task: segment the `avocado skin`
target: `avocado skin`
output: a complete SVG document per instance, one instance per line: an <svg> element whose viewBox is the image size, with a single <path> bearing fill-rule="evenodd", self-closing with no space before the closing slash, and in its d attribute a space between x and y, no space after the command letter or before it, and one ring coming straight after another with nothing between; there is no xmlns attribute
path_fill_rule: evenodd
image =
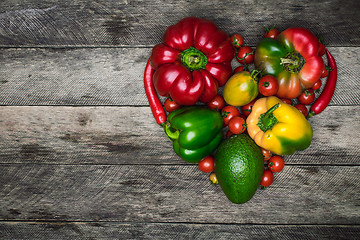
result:
<svg viewBox="0 0 360 240"><path fill-rule="evenodd" d="M232 202L238 204L244 203L250 200L258 189L261 181L264 168L264 162L262 152L259 146L246 134L242 134L238 135L233 135L229 138L224 140L219 146L215 154L215 172L220 186L227 197Z"/></svg>

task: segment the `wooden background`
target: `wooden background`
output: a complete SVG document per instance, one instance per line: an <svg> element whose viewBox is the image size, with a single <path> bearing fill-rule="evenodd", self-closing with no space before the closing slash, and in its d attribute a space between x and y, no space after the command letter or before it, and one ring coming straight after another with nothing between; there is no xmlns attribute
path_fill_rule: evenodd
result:
<svg viewBox="0 0 360 240"><path fill-rule="evenodd" d="M360 8L359 1L334 0L324 1L210 1L206 0L188 1L181 0L167 1L105 1L65 0L61 1L35 0L6 0L0 2L0 222L0 239L274 239L360 239L359 158L360 100L359 75L360 25L358 20ZM211 19L230 35L236 33L242 34L247 45L254 46L264 33L264 27L274 25L281 30L295 26L307 27L322 38L338 64L338 85L330 106L321 114L310 119L314 132L313 142L307 150L285 157L286 165L284 170L275 176L274 184L266 190L259 190L251 201L243 205L236 205L229 202L219 187L211 185L208 174L201 173L196 165L185 163L174 154L171 144L153 118L143 88L143 74L145 65L153 46L160 42L165 29L188 15Z"/></svg>

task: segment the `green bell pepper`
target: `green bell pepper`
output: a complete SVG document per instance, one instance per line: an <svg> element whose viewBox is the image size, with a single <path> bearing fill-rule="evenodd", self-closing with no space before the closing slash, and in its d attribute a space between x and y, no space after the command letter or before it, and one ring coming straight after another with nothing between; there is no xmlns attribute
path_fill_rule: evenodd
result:
<svg viewBox="0 0 360 240"><path fill-rule="evenodd" d="M197 163L202 159L212 153L220 143L222 139L222 134L223 120L221 115L218 111L198 106L193 106L189 107L185 107L171 112L163 126L166 134L173 142L173 147L176 154L186 161L193 163Z"/></svg>

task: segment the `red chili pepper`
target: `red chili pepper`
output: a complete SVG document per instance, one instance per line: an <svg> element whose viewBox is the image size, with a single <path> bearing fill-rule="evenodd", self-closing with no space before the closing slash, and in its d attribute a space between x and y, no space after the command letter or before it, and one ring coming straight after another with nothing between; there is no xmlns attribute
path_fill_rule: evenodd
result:
<svg viewBox="0 0 360 240"><path fill-rule="evenodd" d="M162 125L167 119L166 114L155 90L153 83L153 78L154 68L151 66L150 61L150 57L145 68L144 79L144 86L147 97L154 117L159 125Z"/></svg>
<svg viewBox="0 0 360 240"><path fill-rule="evenodd" d="M320 113L327 107L331 100L334 93L336 87L337 77L337 66L335 60L328 50L326 48L326 53L328 61L328 64L331 69L330 73L329 74L324 88L321 94L313 104L310 109L309 113L307 117L308 118Z"/></svg>

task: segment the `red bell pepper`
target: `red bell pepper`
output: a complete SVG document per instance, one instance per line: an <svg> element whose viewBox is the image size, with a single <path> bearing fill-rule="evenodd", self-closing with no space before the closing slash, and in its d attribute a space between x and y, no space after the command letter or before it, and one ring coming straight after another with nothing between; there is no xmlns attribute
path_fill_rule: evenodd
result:
<svg viewBox="0 0 360 240"><path fill-rule="evenodd" d="M223 86L232 73L232 68L230 63L235 54L235 50L229 37L224 31L218 29L216 25L211 21L194 17L188 17L183 19L176 24L168 27L163 37L163 42L153 47L150 62L155 71L153 77L153 83L157 93L161 96L169 96L177 103L181 105L193 105L198 101L206 103L210 101L216 96L219 86Z"/></svg>

